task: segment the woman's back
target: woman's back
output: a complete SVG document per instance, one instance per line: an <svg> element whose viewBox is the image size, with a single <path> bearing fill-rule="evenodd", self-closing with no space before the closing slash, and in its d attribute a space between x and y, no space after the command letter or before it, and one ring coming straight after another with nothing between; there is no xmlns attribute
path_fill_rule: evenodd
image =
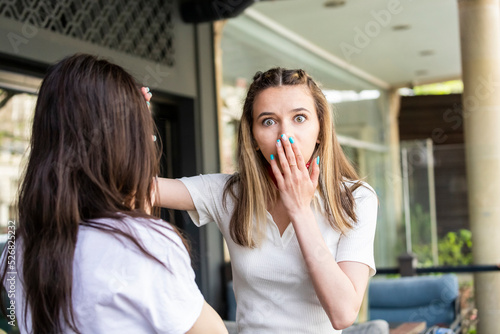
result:
<svg viewBox="0 0 500 334"><path fill-rule="evenodd" d="M189 256L179 236L167 223L156 221L158 231L151 228L151 221L141 218L124 217L121 221L110 219L100 219L93 221L104 226L113 226L131 233L143 242L147 250L166 266L163 266L149 258L127 239L85 226L80 226L73 262L73 301L75 322L80 333L184 333L188 331L201 313L204 300L195 282ZM22 310L25 295L19 280L16 284L16 305ZM21 333L31 333L31 324L22 322L23 318L18 317ZM19 266L18 270L22 270L22 254L17 254ZM72 332L66 325L63 332ZM26 319L31 319L29 311Z"/></svg>

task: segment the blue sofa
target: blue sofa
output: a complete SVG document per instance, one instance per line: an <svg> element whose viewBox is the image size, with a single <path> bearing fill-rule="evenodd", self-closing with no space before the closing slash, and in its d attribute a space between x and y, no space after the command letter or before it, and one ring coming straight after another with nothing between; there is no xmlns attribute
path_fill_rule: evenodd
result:
<svg viewBox="0 0 500 334"><path fill-rule="evenodd" d="M455 326L460 319L458 299L459 293L459 289L457 277L453 273L440 276L427 276L394 278L372 279L369 285L369 292L368 299L370 319L382 319L392 323L399 322L404 322L425 321L428 327L436 326Z"/></svg>

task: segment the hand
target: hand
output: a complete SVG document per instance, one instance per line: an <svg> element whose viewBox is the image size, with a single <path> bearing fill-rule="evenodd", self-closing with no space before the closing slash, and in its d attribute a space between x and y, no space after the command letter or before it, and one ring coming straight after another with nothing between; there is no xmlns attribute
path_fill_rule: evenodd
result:
<svg viewBox="0 0 500 334"><path fill-rule="evenodd" d="M276 159L271 158L271 166L276 179L281 198L285 207L290 215L303 209L309 209L313 196L318 184L319 174L319 157L316 158L312 164L310 175L303 157L297 144L293 144L293 139L289 140L286 135L282 135L280 140L277 141L277 153L281 168L281 172Z"/></svg>
<svg viewBox="0 0 500 334"><path fill-rule="evenodd" d="M149 100L150 101L152 97L152 93L150 91L149 87L143 87L142 86L141 91L145 99L148 106L149 108L150 104Z"/></svg>
<svg viewBox="0 0 500 334"><path fill-rule="evenodd" d="M152 97L152 93L150 91L149 87L142 87L141 89L141 93L142 93L146 101L148 108L150 107L150 102L149 102ZM155 141L156 141L156 136L154 135L152 135L152 140Z"/></svg>

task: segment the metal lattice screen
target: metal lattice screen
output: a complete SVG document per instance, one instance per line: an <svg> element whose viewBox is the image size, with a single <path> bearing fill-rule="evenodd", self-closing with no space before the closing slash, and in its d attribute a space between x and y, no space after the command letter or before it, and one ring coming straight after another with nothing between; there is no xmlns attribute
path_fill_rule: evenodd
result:
<svg viewBox="0 0 500 334"><path fill-rule="evenodd" d="M145 2L133 0L112 0L108 1L100 0L2 0L0 4L0 16L30 24L38 28L45 29L81 40L170 66L174 65L174 40L172 15L173 9L173 0L152 0Z"/></svg>

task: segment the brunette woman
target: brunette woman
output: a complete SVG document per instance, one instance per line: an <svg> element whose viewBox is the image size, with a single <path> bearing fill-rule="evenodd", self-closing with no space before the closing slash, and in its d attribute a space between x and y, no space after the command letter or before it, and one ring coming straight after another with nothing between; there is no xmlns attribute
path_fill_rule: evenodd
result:
<svg viewBox="0 0 500 334"><path fill-rule="evenodd" d="M171 225L152 216L152 180L158 172L159 160L158 149L152 139L154 124L141 92L133 78L119 66L90 55L76 55L65 59L50 68L41 86L35 110L29 156L19 195L19 219L15 237L15 251L7 247L3 255L2 282L9 286L14 281L15 292L12 296L18 325L22 333L46 334L63 333L227 333L221 319L205 301L195 283L189 255L181 236Z"/></svg>

